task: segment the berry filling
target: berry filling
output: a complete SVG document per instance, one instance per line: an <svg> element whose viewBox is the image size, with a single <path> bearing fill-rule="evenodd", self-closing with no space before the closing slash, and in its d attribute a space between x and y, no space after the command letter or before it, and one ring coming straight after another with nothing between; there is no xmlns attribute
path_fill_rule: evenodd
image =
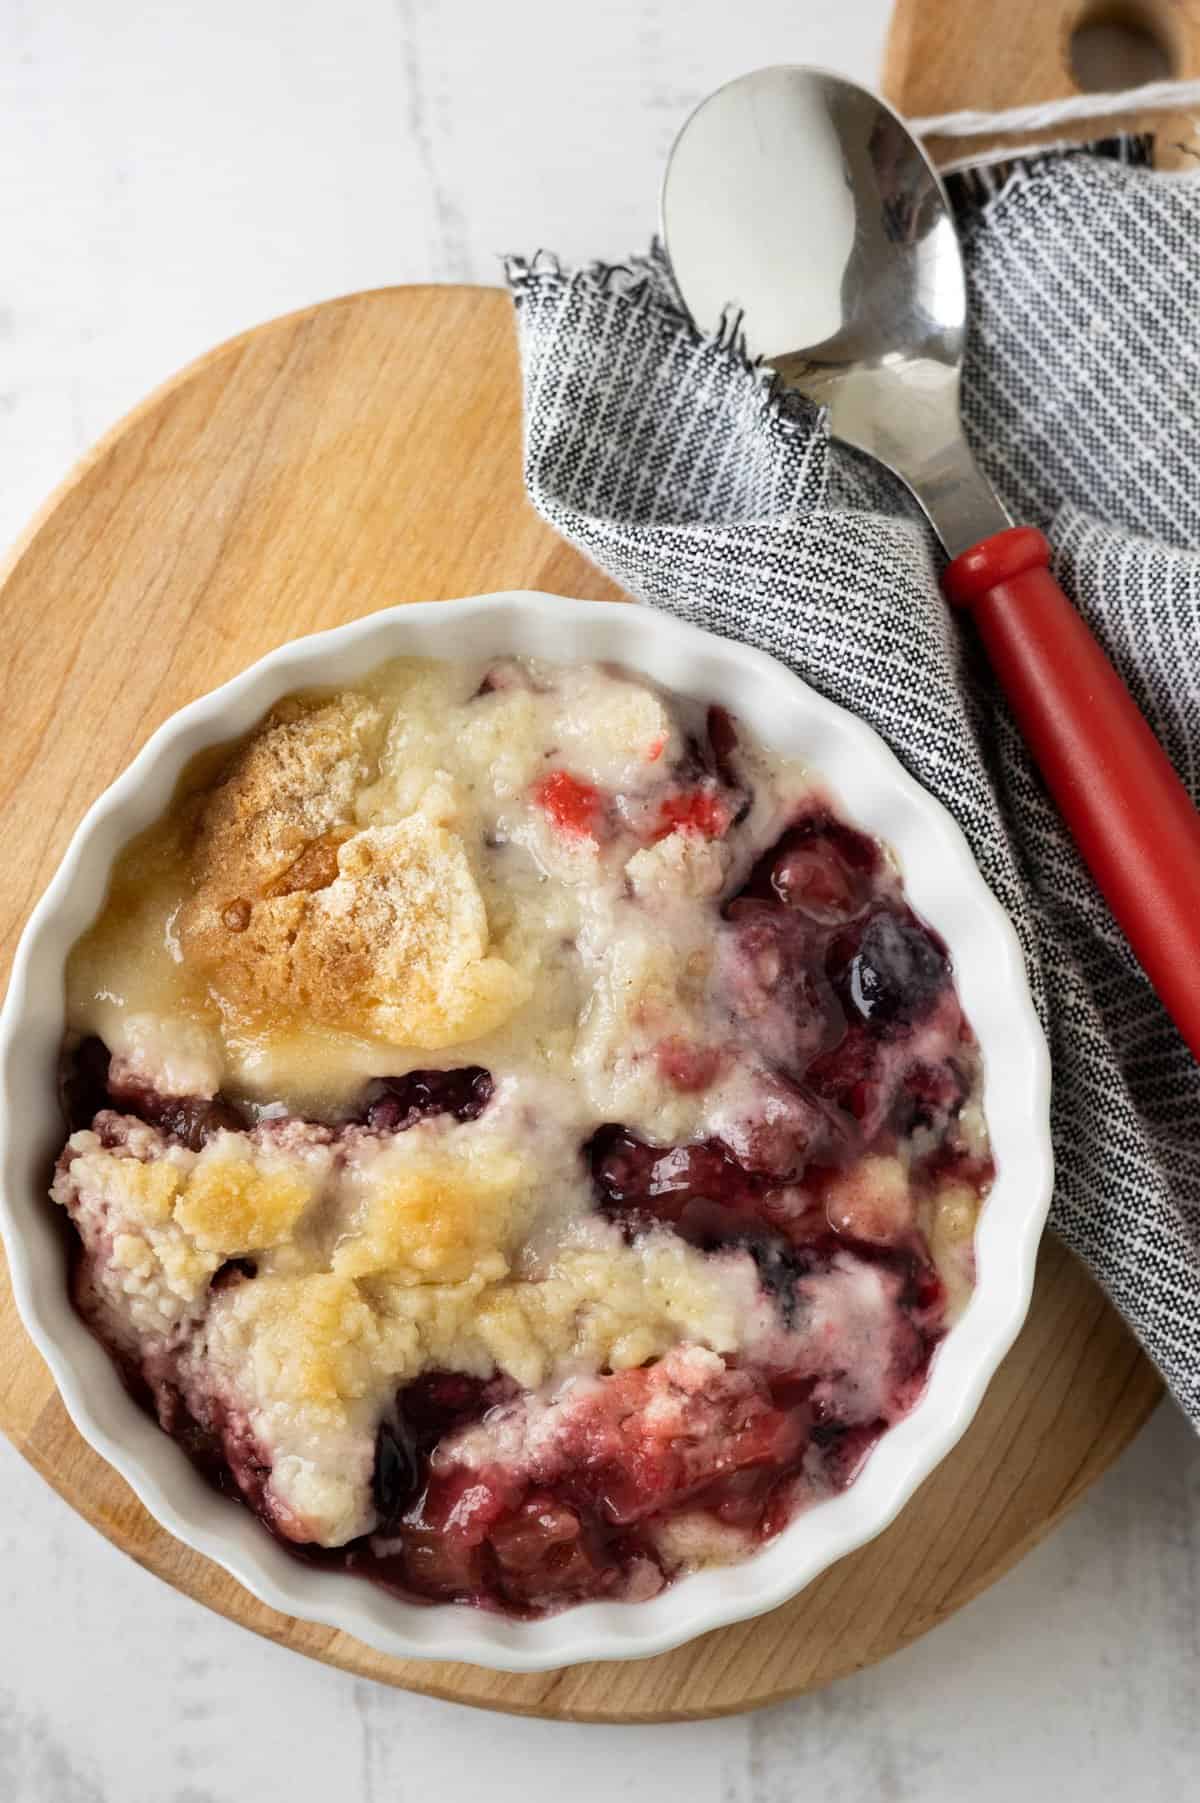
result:
<svg viewBox="0 0 1200 1803"><path fill-rule="evenodd" d="M415 1125L421 1120L444 1114L459 1122L475 1121L482 1114L492 1097L494 1086L490 1072L479 1066L468 1066L457 1069L412 1071L403 1077L378 1079L370 1086L362 1115L363 1122L373 1133L398 1133Z"/></svg>
<svg viewBox="0 0 1200 1803"><path fill-rule="evenodd" d="M761 1122L736 1151L721 1139L655 1146L618 1122L598 1128L584 1148L598 1207L632 1241L656 1225L709 1255L749 1253L766 1300L788 1333L811 1311L806 1287L821 1283L834 1261L887 1274L894 1309L886 1407L855 1420L838 1411L836 1370L722 1364L678 1382L670 1360L589 1380L576 1400L541 1408L562 1417L525 1452L539 1405L507 1381L433 1371L402 1388L377 1429L371 1489L377 1526L339 1551L304 1546L304 1556L368 1575L403 1594L531 1614L587 1597L651 1595L671 1578L672 1522L756 1543L776 1533L800 1505L849 1484L880 1434L917 1394L941 1330L942 1287L916 1230L880 1225L859 1185L856 1215L839 1214L829 1198L837 1175L866 1152L893 1152L901 1135L938 1130L938 1169L946 1168L945 1132L966 1096L966 1076L954 1062L898 1057L896 1050L952 991L945 952L911 914L873 900L880 859L873 843L822 813L789 829L726 907L721 955L728 994L749 1040L774 1062L759 1081L777 1100L771 1129ZM63 1098L72 1126L109 1109L135 1116L195 1151L218 1129L244 1130L246 1117L222 1098L173 1098L111 1075L106 1050L96 1039L83 1042L64 1068ZM257 1509L289 1545L298 1538L268 1501L268 1461L244 1420L215 1409L201 1425L170 1383L156 1387L159 1416L200 1468ZM374 1080L348 1121L386 1138L440 1115L467 1124L483 1116L495 1089L489 1070L475 1064ZM722 1065L722 1050L669 1035L656 1050L661 1077L684 1094L708 1089ZM540 799L564 831L591 830L596 801L571 779L549 778ZM693 788L673 823L708 832L708 791ZM255 1261L234 1257L212 1276L214 1292L255 1280ZM726 778L737 740L718 715L710 733Z"/></svg>

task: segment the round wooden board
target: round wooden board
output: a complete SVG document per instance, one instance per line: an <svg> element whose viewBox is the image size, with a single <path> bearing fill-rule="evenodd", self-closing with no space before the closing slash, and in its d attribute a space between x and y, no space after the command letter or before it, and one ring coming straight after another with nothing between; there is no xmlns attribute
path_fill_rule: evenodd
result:
<svg viewBox="0 0 1200 1803"><path fill-rule="evenodd" d="M0 768L0 951L9 959L18 931L81 813L165 716L283 640L398 601L525 586L616 601L619 592L542 524L522 496L518 370L508 299L496 290L425 287L354 295L257 328L188 369L123 422L67 482L18 549L0 592L0 638L7 660ZM588 1721L691 1719L770 1703L853 1671L913 1640L984 1588L1047 1532L1128 1443L1161 1394L1155 1374L1090 1280L1058 1245L1047 1244L1031 1318L968 1435L890 1530L777 1612L648 1661L523 1676L387 1659L343 1635L276 1614L154 1524L122 1482L77 1436L16 1317L6 1279L0 1278L0 1427L79 1513L144 1566L206 1605L296 1650L401 1687L499 1709Z"/></svg>

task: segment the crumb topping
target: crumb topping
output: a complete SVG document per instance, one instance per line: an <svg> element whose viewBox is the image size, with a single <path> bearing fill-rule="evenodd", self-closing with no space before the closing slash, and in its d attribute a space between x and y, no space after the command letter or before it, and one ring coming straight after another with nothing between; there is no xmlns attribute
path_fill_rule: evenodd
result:
<svg viewBox="0 0 1200 1803"><path fill-rule="evenodd" d="M448 1283L464 1280L477 1271L491 1278L506 1273L508 1255L529 1223L534 1180L527 1160L461 1130L439 1136L415 1130L359 1165L355 1175L363 1191L363 1205L333 1253L333 1270L348 1277L385 1277L394 1283Z"/></svg>
<svg viewBox="0 0 1200 1803"><path fill-rule="evenodd" d="M286 1243L317 1192L314 1174L296 1162L261 1154L248 1156L237 1135L222 1133L201 1152L174 1202L173 1217L199 1248L226 1256L248 1254Z"/></svg>

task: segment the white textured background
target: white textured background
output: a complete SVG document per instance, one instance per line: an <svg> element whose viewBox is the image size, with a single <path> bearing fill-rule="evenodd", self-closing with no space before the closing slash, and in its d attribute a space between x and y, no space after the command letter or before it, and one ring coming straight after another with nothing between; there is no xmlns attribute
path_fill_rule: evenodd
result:
<svg viewBox="0 0 1200 1803"><path fill-rule="evenodd" d="M0 0L0 542L8 542L75 457L124 410L186 359L257 320L342 291L405 280L495 281L498 251L552 246L568 257L619 256L648 237L663 156L688 107L726 78L766 61L811 60L872 80L884 36L884 0L452 0ZM812 1794L828 1803L1011 1803L1179 1803L1200 1794L1200 1448L1168 1407L1065 1527L992 1592L905 1654L824 1694L750 1718L673 1729L585 1729L482 1715L360 1683L261 1642L179 1598L102 1542L0 1442L0 1803L426 1803L527 1803L568 1793L572 1803L683 1796L691 1803L786 1803Z"/></svg>

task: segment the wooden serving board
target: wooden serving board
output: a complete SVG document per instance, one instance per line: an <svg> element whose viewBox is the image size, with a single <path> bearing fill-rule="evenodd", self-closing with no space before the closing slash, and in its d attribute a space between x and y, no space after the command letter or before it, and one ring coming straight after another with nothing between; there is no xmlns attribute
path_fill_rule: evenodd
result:
<svg viewBox="0 0 1200 1803"><path fill-rule="evenodd" d="M262 326L213 352L161 389L100 444L45 507L0 579L0 638L6 661L0 748L0 951L5 973L20 928L82 812L165 716L284 640L395 602L523 586L616 601L619 592L536 518L522 495L518 372L508 298L494 290L423 287L353 295ZM47 1372L22 1331L0 1266L0 1428L75 1509L142 1565L227 1617L313 1657L415 1691L516 1712L590 1721L686 1720L764 1705L849 1674L915 1639L985 1588L1049 1531L1134 1436L1162 1393L1158 1378L1084 1271L1052 1240L1044 1247L1031 1317L965 1438L889 1530L774 1613L645 1662L520 1675L387 1659L344 1635L277 1614L161 1530L71 1427ZM965 56L942 58L938 92L925 82L921 0L902 2L888 62L890 91L908 111L1007 101L1024 94L982 92ZM1042 16L1049 4L929 0L946 31L967 11Z"/></svg>
<svg viewBox="0 0 1200 1803"><path fill-rule="evenodd" d="M165 716L283 640L396 601L522 586L617 600L617 591L537 519L521 494L518 378L509 304L504 294L484 289L406 288L350 297L256 329L185 372L117 429L51 503L0 587L0 638L10 658L0 730L4 860L0 860L0 930L6 955L80 814ZM117 1476L77 1436L17 1320L6 1284L0 1291L0 1427L76 1509L145 1567L231 1618L309 1654L412 1689L497 1707L596 1721L700 1716L764 1703L857 1669L917 1636L983 1588L1042 1536L1126 1444L1157 1400L1159 1384L1119 1321L1071 1258L1048 1244L1031 1319L967 1437L891 1530L774 1614L638 1665L586 1666L545 1676L503 1676L464 1666L394 1662L335 1632L279 1616L156 1526Z"/></svg>

